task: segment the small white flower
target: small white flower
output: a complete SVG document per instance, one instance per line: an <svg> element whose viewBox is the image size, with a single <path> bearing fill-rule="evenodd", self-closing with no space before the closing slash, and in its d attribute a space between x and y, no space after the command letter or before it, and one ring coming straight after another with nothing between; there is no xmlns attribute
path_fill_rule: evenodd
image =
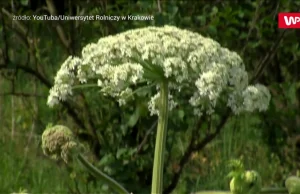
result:
<svg viewBox="0 0 300 194"><path fill-rule="evenodd" d="M150 112L151 117L153 115L159 115L159 111L158 111L157 107L159 104L159 100L160 94L158 93L156 94L152 97L151 98L148 104L148 108Z"/></svg>
<svg viewBox="0 0 300 194"><path fill-rule="evenodd" d="M159 102L160 98L160 94L159 92L152 97L151 98L148 104L148 108L150 112L150 115L159 115L159 113L158 109L160 101ZM173 96L169 93L168 95L168 99L169 111L173 110L177 105L177 104L176 100L175 102Z"/></svg>

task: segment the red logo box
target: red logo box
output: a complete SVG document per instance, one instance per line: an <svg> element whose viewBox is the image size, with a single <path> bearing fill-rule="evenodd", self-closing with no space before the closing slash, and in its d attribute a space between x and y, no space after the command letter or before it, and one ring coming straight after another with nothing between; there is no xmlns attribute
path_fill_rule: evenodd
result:
<svg viewBox="0 0 300 194"><path fill-rule="evenodd" d="M278 28L300 28L300 15L299 11L298 13L289 13L285 12L284 14L283 12L278 14Z"/></svg>

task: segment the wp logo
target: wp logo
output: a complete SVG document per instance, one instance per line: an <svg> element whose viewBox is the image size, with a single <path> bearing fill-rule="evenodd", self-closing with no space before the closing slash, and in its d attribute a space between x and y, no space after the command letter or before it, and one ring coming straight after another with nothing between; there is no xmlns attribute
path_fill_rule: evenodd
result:
<svg viewBox="0 0 300 194"><path fill-rule="evenodd" d="M278 28L300 28L300 13L279 13L278 16Z"/></svg>

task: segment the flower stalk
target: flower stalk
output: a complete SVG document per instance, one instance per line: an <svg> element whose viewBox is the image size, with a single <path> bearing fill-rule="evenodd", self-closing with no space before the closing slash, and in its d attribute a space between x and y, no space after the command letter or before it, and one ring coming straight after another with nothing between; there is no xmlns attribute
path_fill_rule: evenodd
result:
<svg viewBox="0 0 300 194"><path fill-rule="evenodd" d="M120 194L128 194L129 192L121 185L116 181L98 169L85 159L83 155L81 154L78 155L78 160L80 161L82 165L84 165L88 171L101 180L106 183L109 187L110 188L116 192Z"/></svg>
<svg viewBox="0 0 300 194"><path fill-rule="evenodd" d="M151 193L154 194L162 194L163 188L163 173L164 161L166 138L167 134L168 114L168 85L167 81L165 81L161 83L160 87L160 91L159 114L156 139L155 147L154 162L153 166L152 183Z"/></svg>

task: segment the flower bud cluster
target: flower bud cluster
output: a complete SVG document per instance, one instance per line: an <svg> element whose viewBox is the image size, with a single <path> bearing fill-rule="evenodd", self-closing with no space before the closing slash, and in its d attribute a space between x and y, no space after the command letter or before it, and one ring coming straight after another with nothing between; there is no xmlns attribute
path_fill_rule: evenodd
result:
<svg viewBox="0 0 300 194"><path fill-rule="evenodd" d="M55 160L63 159L66 163L68 163L72 157L72 151L79 148L80 146L75 140L74 136L70 129L64 126L60 125L55 125L57 126L50 127L45 130L42 135L42 147L44 154Z"/></svg>

